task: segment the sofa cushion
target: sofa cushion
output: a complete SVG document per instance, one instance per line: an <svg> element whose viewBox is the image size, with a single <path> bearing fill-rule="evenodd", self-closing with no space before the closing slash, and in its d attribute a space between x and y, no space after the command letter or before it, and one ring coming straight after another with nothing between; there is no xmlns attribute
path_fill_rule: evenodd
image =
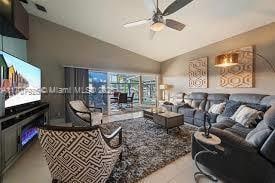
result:
<svg viewBox="0 0 275 183"><path fill-rule="evenodd" d="M219 104L227 101L229 97L229 94L225 94L215 93L213 94L208 94L206 103L205 110L208 111L213 104Z"/></svg>
<svg viewBox="0 0 275 183"><path fill-rule="evenodd" d="M262 146L260 150L260 152L263 156L274 164L275 164L275 152L274 154L275 150L275 130L272 131L272 132L266 140Z"/></svg>
<svg viewBox="0 0 275 183"><path fill-rule="evenodd" d="M264 112L261 114L265 115L264 114L271 106L259 104L248 103L246 104L245 105L256 110ZM263 118L263 116L260 117L262 118L256 119L257 125Z"/></svg>
<svg viewBox="0 0 275 183"><path fill-rule="evenodd" d="M238 93L234 94L231 94L229 98L229 100L237 101L243 103L254 103L259 104L264 97L266 97L266 95L256 94L239 93Z"/></svg>
<svg viewBox="0 0 275 183"><path fill-rule="evenodd" d="M251 144L255 147L259 149L260 149L266 140L272 132L272 131L264 121L263 121L259 123L255 129L254 129L247 135L246 140L247 142Z"/></svg>
<svg viewBox="0 0 275 183"><path fill-rule="evenodd" d="M234 114L242 104L243 103L239 102L230 100L226 102L225 108L222 114L222 115L226 117L230 117L234 115Z"/></svg>
<svg viewBox="0 0 275 183"><path fill-rule="evenodd" d="M223 103L215 104L213 104L210 108L208 112L211 113L217 114L221 114L224 110L225 106L226 103L224 101Z"/></svg>
<svg viewBox="0 0 275 183"><path fill-rule="evenodd" d="M194 118L192 117L188 117L184 116L184 122L194 125Z"/></svg>
<svg viewBox="0 0 275 183"><path fill-rule="evenodd" d="M244 104L248 107L249 107L258 111L262 111L264 114L270 107L270 106L258 104L248 103Z"/></svg>
<svg viewBox="0 0 275 183"><path fill-rule="evenodd" d="M178 110L180 114L182 114L186 117L192 117L193 119L196 109L190 108L188 108L180 107Z"/></svg>
<svg viewBox="0 0 275 183"><path fill-rule="evenodd" d="M231 128L232 126L236 124L236 122L230 119L226 119L222 121L217 123L213 124L213 127L215 127L223 130L227 128Z"/></svg>
<svg viewBox="0 0 275 183"><path fill-rule="evenodd" d="M204 111L200 110L196 110L194 116L194 125L199 126L203 126L204 125L205 113Z"/></svg>
<svg viewBox="0 0 275 183"><path fill-rule="evenodd" d="M195 119L194 117L194 125L199 127L203 127L204 125L204 120L199 119Z"/></svg>
<svg viewBox="0 0 275 183"><path fill-rule="evenodd" d="M226 116L224 116L221 114L222 115L218 115L216 119L216 122L219 123L227 120L231 120L231 118Z"/></svg>
<svg viewBox="0 0 275 183"><path fill-rule="evenodd" d="M201 109L199 110L204 110L205 108L205 107L207 96L209 94L205 93L198 92L194 92L190 94L184 96L184 102L189 104L192 108Z"/></svg>
<svg viewBox="0 0 275 183"><path fill-rule="evenodd" d="M196 110L195 113L194 118L197 119L204 121L205 116L205 112L201 110Z"/></svg>
<svg viewBox="0 0 275 183"><path fill-rule="evenodd" d="M247 134L253 130L251 128L247 128L238 123L236 123L230 128L226 128L225 130L235 134L243 138L246 138L246 136L249 135Z"/></svg>
<svg viewBox="0 0 275 183"><path fill-rule="evenodd" d="M180 104L173 105L172 108L172 112L178 113L178 109L182 107L187 108L191 108L188 104L184 103L178 103Z"/></svg>
<svg viewBox="0 0 275 183"><path fill-rule="evenodd" d="M262 99L260 103L262 105L270 106L275 105L275 95L270 95L272 96L267 96Z"/></svg>
<svg viewBox="0 0 275 183"><path fill-rule="evenodd" d="M272 105L270 109L269 107L269 109L264 115L264 120L267 125L272 129L275 130L275 107L273 104L273 107Z"/></svg>
<svg viewBox="0 0 275 183"><path fill-rule="evenodd" d="M248 107L245 105L241 105L235 113L235 114L230 118L234 120L245 127L250 128L255 127L253 126L257 125L256 119L262 118L263 114L263 112L262 111L258 111L249 107Z"/></svg>
<svg viewBox="0 0 275 183"><path fill-rule="evenodd" d="M218 114L209 113L210 121L212 123L216 123L217 121L217 117L220 115Z"/></svg>

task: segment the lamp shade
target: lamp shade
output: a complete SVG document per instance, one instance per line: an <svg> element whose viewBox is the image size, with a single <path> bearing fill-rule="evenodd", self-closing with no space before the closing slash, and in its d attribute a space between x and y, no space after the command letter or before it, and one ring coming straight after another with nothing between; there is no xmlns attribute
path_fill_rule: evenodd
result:
<svg viewBox="0 0 275 183"><path fill-rule="evenodd" d="M168 87L168 85L164 84L160 85L159 86L160 90L166 90Z"/></svg>
<svg viewBox="0 0 275 183"><path fill-rule="evenodd" d="M216 57L215 63L215 67L227 67L237 65L239 64L238 59L238 54L236 53L231 53L229 54L223 54Z"/></svg>

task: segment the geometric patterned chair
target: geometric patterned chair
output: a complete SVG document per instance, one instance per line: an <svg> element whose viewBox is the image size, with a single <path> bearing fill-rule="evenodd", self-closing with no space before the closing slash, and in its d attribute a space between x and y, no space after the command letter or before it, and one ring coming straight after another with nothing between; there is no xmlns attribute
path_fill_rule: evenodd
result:
<svg viewBox="0 0 275 183"><path fill-rule="evenodd" d="M73 124L73 126L80 126L82 127L96 125L102 124L102 116L103 118L102 108L91 107L86 105L82 100L76 100L74 101L70 101L68 104L68 112L70 120Z"/></svg>
<svg viewBox="0 0 275 183"><path fill-rule="evenodd" d="M105 183L112 171L116 162L120 157L122 149L121 145L122 143L122 129L120 126L111 136L107 136L102 133L99 126L87 127L66 127L47 126L39 128L39 139L42 149L43 154L45 157L49 167L53 182L72 183ZM110 141L116 137L119 134L118 144L114 145Z"/></svg>

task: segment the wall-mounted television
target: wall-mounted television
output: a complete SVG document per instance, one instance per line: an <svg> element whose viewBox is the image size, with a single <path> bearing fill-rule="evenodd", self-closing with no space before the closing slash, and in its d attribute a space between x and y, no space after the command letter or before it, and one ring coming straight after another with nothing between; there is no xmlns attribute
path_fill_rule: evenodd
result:
<svg viewBox="0 0 275 183"><path fill-rule="evenodd" d="M5 95L5 108L9 108L20 105L35 102L41 100L41 91L40 93L41 85L41 71L40 69L25 62L17 58L2 51L0 51L0 78L1 90Z"/></svg>

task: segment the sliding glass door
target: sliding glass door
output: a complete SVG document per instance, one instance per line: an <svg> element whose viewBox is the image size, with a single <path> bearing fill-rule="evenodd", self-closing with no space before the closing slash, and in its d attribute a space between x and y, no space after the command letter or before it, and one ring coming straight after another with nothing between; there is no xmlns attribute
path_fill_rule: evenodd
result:
<svg viewBox="0 0 275 183"><path fill-rule="evenodd" d="M114 73L110 73L109 76L110 89L114 92L127 93L128 97L131 97L133 94L134 96L134 103L139 103L139 75L127 74Z"/></svg>
<svg viewBox="0 0 275 183"><path fill-rule="evenodd" d="M117 111L118 107L117 103L112 100L116 97L113 96L115 92L124 93L129 97L133 97L133 102L127 103L127 106L134 110L133 111L141 110L143 108L154 107L157 103L157 75L146 75L134 74L106 72L102 71L97 71L89 70L89 86L92 91L89 96L89 101L90 105L97 107L103 108L105 113L112 114L112 110Z"/></svg>
<svg viewBox="0 0 275 183"><path fill-rule="evenodd" d="M143 106L149 106L147 107L156 106L157 100L157 77L153 75L143 75L141 76L142 88L142 102Z"/></svg>

